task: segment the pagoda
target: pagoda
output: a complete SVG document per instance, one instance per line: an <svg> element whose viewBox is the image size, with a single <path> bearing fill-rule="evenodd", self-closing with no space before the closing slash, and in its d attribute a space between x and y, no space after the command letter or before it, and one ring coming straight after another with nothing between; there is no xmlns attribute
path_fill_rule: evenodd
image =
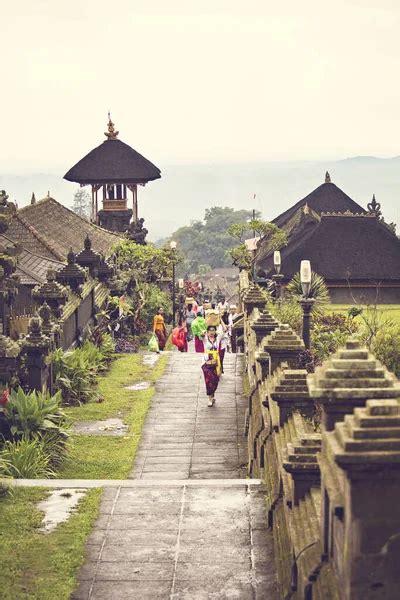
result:
<svg viewBox="0 0 400 600"><path fill-rule="evenodd" d="M369 304L378 303L397 304L400 300L400 242L392 226L385 223L382 217L381 208L374 195L366 209L359 205L332 182L329 173L325 174L325 182L301 200L271 221L287 234L287 244L281 248L281 284L285 287L298 271L302 260L309 260L314 271L323 277L330 293L331 304ZM275 273L274 260L274 249L268 236L264 236L258 244L254 261L255 272L265 278L272 279Z"/></svg>
<svg viewBox="0 0 400 600"><path fill-rule="evenodd" d="M139 184L143 186L148 182L161 177L161 172L156 166L128 145L118 139L118 133L111 119L110 113L108 113L108 123L105 141L86 155L65 174L64 179L78 183L82 186L91 185L92 194L91 209L91 221L109 230L123 232L128 230L132 217L134 225L138 223L138 210L137 189ZM128 204L128 195L131 196L131 209ZM100 195L103 207L99 210Z"/></svg>

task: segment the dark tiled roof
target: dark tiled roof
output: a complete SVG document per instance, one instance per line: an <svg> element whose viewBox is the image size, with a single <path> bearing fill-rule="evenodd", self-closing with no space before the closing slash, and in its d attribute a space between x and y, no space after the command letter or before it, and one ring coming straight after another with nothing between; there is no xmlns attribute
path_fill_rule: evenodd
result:
<svg viewBox="0 0 400 600"><path fill-rule="evenodd" d="M104 142L90 152L68 171L64 177L66 180L85 184L92 183L105 183L109 182L118 183L143 183L160 178L161 174L160 170L152 163L128 145L117 139L112 139Z"/></svg>
<svg viewBox="0 0 400 600"><path fill-rule="evenodd" d="M17 212L10 222L7 232L7 237L27 250L35 254L45 257L55 259L64 259L54 248L52 248L46 238L42 235Z"/></svg>
<svg viewBox="0 0 400 600"><path fill-rule="evenodd" d="M296 212L299 208L307 204L309 208L319 214L323 212L344 212L349 211L355 213L360 213L365 214L367 211L358 204L333 183L329 182L321 185L314 190L304 198L274 219L273 221L277 226L282 227Z"/></svg>
<svg viewBox="0 0 400 600"><path fill-rule="evenodd" d="M39 283L44 283L46 280L46 275L49 268L51 268L57 271L65 265L60 261L55 260L33 254L24 249L23 249L18 258L18 263L16 272L20 279L20 283L24 285L36 285Z"/></svg>
<svg viewBox="0 0 400 600"><path fill-rule="evenodd" d="M318 215L309 215L300 221L297 229L293 229L288 245L281 249L282 272L289 280L299 269L301 260L308 259L311 263L312 269L327 280L364 280L383 281L400 279L400 242L394 233L374 215L335 214L327 215L322 214L320 218ZM270 276L273 272L273 251L263 252L263 243L262 241L256 268L261 268Z"/></svg>
<svg viewBox="0 0 400 600"><path fill-rule="evenodd" d="M52 258L60 258L65 261L71 246L75 254L83 249L86 236L90 236L93 250L108 256L112 246L121 239L119 235L92 224L52 198L47 197L32 205L28 205L19 210L17 214L35 230L54 252ZM25 249L26 246L23 234L18 240ZM43 253L27 248L36 254L43 255Z"/></svg>

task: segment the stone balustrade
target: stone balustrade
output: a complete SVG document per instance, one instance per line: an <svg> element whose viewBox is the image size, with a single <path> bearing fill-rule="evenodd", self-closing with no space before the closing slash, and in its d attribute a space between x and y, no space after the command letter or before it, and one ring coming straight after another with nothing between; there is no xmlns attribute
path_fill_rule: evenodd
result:
<svg viewBox="0 0 400 600"><path fill-rule="evenodd" d="M264 479L269 526L273 529L279 584L279 597L286 600L388 600L398 597L400 540L400 383L358 340L349 339L344 347L334 354L312 375L299 367L299 357L304 348L303 342L287 325L279 323L266 309L264 294L240 274L241 296L243 342L246 364L248 403L245 428L248 441L248 475Z"/></svg>

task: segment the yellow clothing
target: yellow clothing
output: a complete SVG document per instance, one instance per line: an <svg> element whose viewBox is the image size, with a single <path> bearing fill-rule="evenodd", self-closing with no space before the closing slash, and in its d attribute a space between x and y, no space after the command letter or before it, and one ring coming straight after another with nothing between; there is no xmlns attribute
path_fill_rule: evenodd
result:
<svg viewBox="0 0 400 600"><path fill-rule="evenodd" d="M158 314L154 316L153 329L154 332L159 331L165 332L165 326L164 317L161 315Z"/></svg>

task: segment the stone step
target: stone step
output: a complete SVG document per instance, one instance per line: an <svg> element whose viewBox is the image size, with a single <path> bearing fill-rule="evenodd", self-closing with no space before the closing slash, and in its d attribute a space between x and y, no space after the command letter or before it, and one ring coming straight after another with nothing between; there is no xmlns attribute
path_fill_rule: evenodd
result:
<svg viewBox="0 0 400 600"><path fill-rule="evenodd" d="M392 386L392 381L388 379L384 378L356 378L348 378L340 379L338 378L326 380L321 380L319 384L321 388L330 389L333 387L346 388L364 388L379 387L386 388Z"/></svg>
<svg viewBox="0 0 400 600"><path fill-rule="evenodd" d="M333 358L330 362L334 369L355 370L362 369L373 370L377 367L379 368L382 366L374 359L363 360L357 359L351 360L347 359L343 359Z"/></svg>
<svg viewBox="0 0 400 600"><path fill-rule="evenodd" d="M352 379L354 376L354 371L350 369L349 370L339 369L341 370L330 369L326 369L325 373L325 377L331 379L343 379L348 378ZM386 371L382 368L377 369L369 369L371 370L363 369L357 369L357 377L360 378L371 378L369 379L383 378Z"/></svg>
<svg viewBox="0 0 400 600"><path fill-rule="evenodd" d="M342 359L359 359L366 360L370 356L368 350L366 349L362 349L358 350L341 350L337 353L341 360Z"/></svg>

